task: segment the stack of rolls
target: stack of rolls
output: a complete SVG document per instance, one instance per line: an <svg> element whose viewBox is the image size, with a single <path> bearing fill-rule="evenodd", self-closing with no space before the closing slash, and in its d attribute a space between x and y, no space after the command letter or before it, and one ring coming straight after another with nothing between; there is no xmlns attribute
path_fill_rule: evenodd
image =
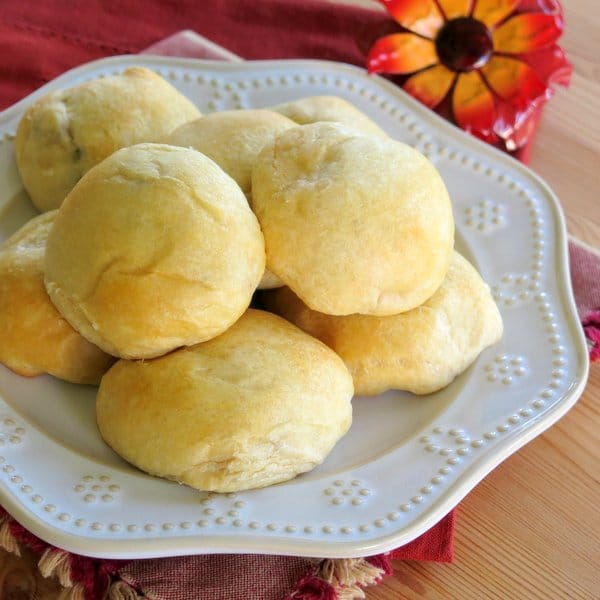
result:
<svg viewBox="0 0 600 600"><path fill-rule="evenodd" d="M311 97L266 109L227 111L204 116L172 86L146 69L137 68L42 97L27 110L18 128L15 150L23 185L42 213L0 246L0 361L23 376L45 373L73 382L99 385L95 408L100 435L120 456L146 472L208 491L230 492L283 482L320 464L351 426L353 394L374 395L391 388L426 394L445 386L502 334L502 322L488 288L471 265L454 251L454 225L450 199L441 177L431 163L413 148L389 138L375 123L348 102L336 97Z"/></svg>

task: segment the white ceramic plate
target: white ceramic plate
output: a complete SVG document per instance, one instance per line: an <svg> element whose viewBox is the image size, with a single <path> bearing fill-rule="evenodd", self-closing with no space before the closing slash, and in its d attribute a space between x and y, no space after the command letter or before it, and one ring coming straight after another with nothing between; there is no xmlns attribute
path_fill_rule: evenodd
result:
<svg viewBox="0 0 600 600"><path fill-rule="evenodd" d="M22 111L43 92L123 70L133 64L153 68L199 105L203 112L234 108L263 107L309 95L336 94L351 101L381 125L391 136L416 146L432 160L443 175L454 203L458 247L476 266L493 289L506 326L502 342L483 352L471 368L443 391L423 398L397 392L354 400L354 426L321 467L290 482L255 491L224 495L199 493L187 487L145 475L122 461L101 442L94 420L95 388L67 384L49 377L21 378L0 366L0 501L13 516L41 539L71 551L101 557L135 558L213 552L253 552L353 558L389 550L416 538L452 509L490 470L561 417L574 404L583 389L587 374L587 352L570 291L565 228L557 198L537 176L513 159L473 139L416 103L394 86L355 67L316 61L216 63L180 59L134 56L97 61L67 73L0 115L0 239L4 239L35 212L22 190L13 159L13 137Z"/></svg>

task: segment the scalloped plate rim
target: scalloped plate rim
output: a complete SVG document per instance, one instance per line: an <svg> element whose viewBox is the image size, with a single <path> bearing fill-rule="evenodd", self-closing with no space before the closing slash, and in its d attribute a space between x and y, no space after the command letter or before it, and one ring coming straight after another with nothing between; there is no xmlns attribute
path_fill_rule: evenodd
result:
<svg viewBox="0 0 600 600"><path fill-rule="evenodd" d="M96 60L69 70L10 107L0 114L0 125L18 116L25 107L42 94L65 85L91 70L112 66L153 65L176 66L237 73L269 70L287 64L321 69L325 72L346 72L362 78L383 89L434 129L440 130L459 145L502 162L511 170L517 170L526 179L534 180L542 189L551 209L556 227L556 281L569 329L577 345L578 360L576 380L565 396L538 420L497 444L492 452L483 455L463 470L443 498L437 501L417 519L399 530L364 543L330 541L319 539L309 540L263 535L241 537L239 544L232 544L231 539L217 535L169 536L141 539L104 539L69 533L38 517L0 485L0 497L8 512L38 537L67 550L90 556L118 558L145 558L205 552L254 552L303 556L358 557L387 551L413 540L428 529L453 508L495 467L520 448L556 422L573 406L583 391L587 380L589 365L584 335L579 325L574 298L570 284L566 226L558 198L542 179L519 161L463 132L420 104L391 83L377 76L366 76L364 70L348 64L314 60L272 60L235 63L144 55L122 55Z"/></svg>

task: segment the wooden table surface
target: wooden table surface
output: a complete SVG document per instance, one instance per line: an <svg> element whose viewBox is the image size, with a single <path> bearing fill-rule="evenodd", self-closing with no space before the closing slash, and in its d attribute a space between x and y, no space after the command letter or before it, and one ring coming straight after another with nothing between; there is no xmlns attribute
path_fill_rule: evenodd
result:
<svg viewBox="0 0 600 600"><path fill-rule="evenodd" d="M366 593L367 600L416 599L441 600L490 598L527 600L532 599L600 598L600 442L600 362L591 367L588 385L575 407L553 427L520 450L492 472L463 500L458 509L455 542L455 561L452 565L394 561L394 574ZM565 33L560 42L574 65L572 84L568 90L559 90L545 110L534 145L530 166L549 183L561 200L570 234L600 249L600 13L598 0L562 0L566 22ZM377 4L366 0L353 0L364 5Z"/></svg>

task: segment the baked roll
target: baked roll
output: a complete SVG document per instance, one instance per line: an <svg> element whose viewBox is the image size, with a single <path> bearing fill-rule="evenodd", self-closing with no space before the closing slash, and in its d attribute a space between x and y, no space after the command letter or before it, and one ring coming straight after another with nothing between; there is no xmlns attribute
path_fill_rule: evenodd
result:
<svg viewBox="0 0 600 600"><path fill-rule="evenodd" d="M247 308L265 269L264 240L258 223L238 185L212 161L195 150L157 144L140 144L117 151L87 173L69 194L59 210L48 240L45 264L45 284L52 301L67 320L85 337L109 353L123 358L149 358L217 336L235 322Z"/></svg>
<svg viewBox="0 0 600 600"><path fill-rule="evenodd" d="M29 221L0 246L0 362L20 375L31 376L47 373L69 382L87 384L98 384L102 375L114 363L114 358L103 352L76 332L54 307L44 288L43 273L43 262L47 238L57 212L52 210Z"/></svg>
<svg viewBox="0 0 600 600"><path fill-rule="evenodd" d="M259 220L265 238L268 268L298 295L310 308L327 314L342 315L357 313L385 316L409 310L421 304L434 293L444 278L450 261L454 238L454 225L451 204L445 185L434 166L418 151L392 139L362 135L340 124L316 123L290 129L280 134L260 154L252 173L252 207Z"/></svg>
<svg viewBox="0 0 600 600"><path fill-rule="evenodd" d="M191 147L201 152L213 160L238 183L245 195L249 198L251 194L251 171L258 155L266 143L271 142L276 134L295 126L294 122L279 114L268 110L235 110L212 113L181 126L165 138L164 142L176 146ZM259 289L269 289L284 285L273 273L266 271L259 285Z"/></svg>
<svg viewBox="0 0 600 600"><path fill-rule="evenodd" d="M502 319L488 287L472 265L455 251L448 273L436 293L422 305L407 312L393 316L379 317L362 315L330 316L311 310L288 288L265 292L263 298L265 306L327 344L341 357L352 374L356 393L360 395L375 395L390 389L408 390L416 394L427 394L445 387L474 361L483 349L497 342L503 333Z"/></svg>
<svg viewBox="0 0 600 600"><path fill-rule="evenodd" d="M17 167L25 188L35 206L41 211L58 208L67 194L85 172L118 149L142 142L154 142L186 122L199 117L200 113L194 104L153 71L140 67L132 67L120 74L92 80L70 88L46 94L29 107L21 119L16 133L15 148Z"/></svg>
<svg viewBox="0 0 600 600"><path fill-rule="evenodd" d="M271 142L278 133L296 126L293 121L273 111L256 109L235 110L211 113L181 126L164 139L164 143L176 146L191 147L203 153L215 162L236 181L244 193L249 196L251 192L251 171L258 155L267 142Z"/></svg>
<svg viewBox="0 0 600 600"><path fill-rule="evenodd" d="M340 358L322 343L275 315L250 309L227 331L213 340L149 361L118 361L104 377L99 388L96 406L97 421L102 438L123 458L146 472L208 491L229 492L261 487L288 480L319 465L350 427L352 418L351 400L353 393L351 377Z"/></svg>
<svg viewBox="0 0 600 600"><path fill-rule="evenodd" d="M386 133L370 118L348 101L336 96L311 96L270 107L270 110L280 113L300 125L304 125L322 121L340 123L350 126L367 135L373 135L381 137L388 137Z"/></svg>

